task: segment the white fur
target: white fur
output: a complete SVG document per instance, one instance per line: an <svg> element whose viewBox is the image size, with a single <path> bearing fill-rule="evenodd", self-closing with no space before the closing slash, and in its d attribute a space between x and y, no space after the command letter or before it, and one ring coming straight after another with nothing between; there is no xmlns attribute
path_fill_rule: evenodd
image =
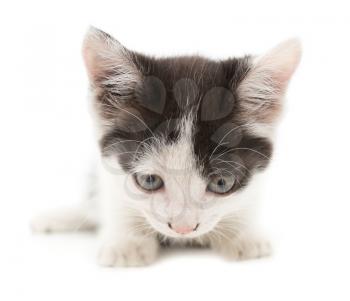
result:
<svg viewBox="0 0 350 301"><path fill-rule="evenodd" d="M88 231L96 229L98 223L96 218L89 211L82 208L73 208L71 209L59 210L55 210L39 216L34 219L31 224L32 230L36 232L61 232Z"/></svg>

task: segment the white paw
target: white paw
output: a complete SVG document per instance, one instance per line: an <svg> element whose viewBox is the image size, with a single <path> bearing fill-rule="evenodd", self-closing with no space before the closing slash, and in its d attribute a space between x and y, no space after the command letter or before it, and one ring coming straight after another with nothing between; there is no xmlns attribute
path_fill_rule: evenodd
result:
<svg viewBox="0 0 350 301"><path fill-rule="evenodd" d="M234 240L231 242L222 242L220 246L215 248L225 257L232 260L247 260L257 258L267 257L267 256L271 255L272 251L271 245L269 241L263 240L244 238L246 239L241 238L241 239Z"/></svg>
<svg viewBox="0 0 350 301"><path fill-rule="evenodd" d="M43 232L47 233L52 232L81 231L93 230L97 227L96 221L90 218L85 212L76 210L60 210L51 212L38 216L31 221L31 227L32 231L37 232Z"/></svg>
<svg viewBox="0 0 350 301"><path fill-rule="evenodd" d="M36 217L30 222L30 226L33 232L50 232L52 227L51 224L51 220L47 218L44 216L37 216L39 217Z"/></svg>
<svg viewBox="0 0 350 301"><path fill-rule="evenodd" d="M158 242L154 239L143 239L141 238L137 240L135 239L120 243L114 244L109 243L103 244L99 251L98 258L98 263L103 266L107 266L112 267L112 266L129 267L144 266L154 262L157 256L159 245L158 247Z"/></svg>

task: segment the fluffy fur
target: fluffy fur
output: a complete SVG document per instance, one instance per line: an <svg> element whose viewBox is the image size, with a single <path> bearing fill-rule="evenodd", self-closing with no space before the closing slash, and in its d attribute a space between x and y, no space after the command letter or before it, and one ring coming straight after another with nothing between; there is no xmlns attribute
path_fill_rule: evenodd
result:
<svg viewBox="0 0 350 301"><path fill-rule="evenodd" d="M270 251L269 243L259 236L252 217L259 197L259 188L272 154L273 145L272 136L282 105L282 100L289 81L300 59L300 43L295 40L287 41L261 57L247 57L216 61L200 57L153 58L130 51L109 35L92 27L84 41L83 53L91 85L91 92L101 153L101 163L97 172L98 177L93 197L98 205L94 211L89 207L42 216L33 221L33 229L40 231L60 231L89 230L99 226L102 244L98 257L100 264L107 266L135 266L149 264L156 259L160 244L194 244L211 247L229 258L236 259L254 258L268 255ZM163 180L163 187L155 191L146 191L139 186L135 178L136 174L157 175ZM207 187L213 177L234 178L234 183L229 192L221 194L210 192Z"/></svg>

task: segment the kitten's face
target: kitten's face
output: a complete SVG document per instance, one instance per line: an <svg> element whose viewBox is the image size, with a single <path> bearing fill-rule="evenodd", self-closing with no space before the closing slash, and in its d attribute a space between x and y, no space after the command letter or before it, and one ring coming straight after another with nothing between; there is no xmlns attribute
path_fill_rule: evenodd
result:
<svg viewBox="0 0 350 301"><path fill-rule="evenodd" d="M248 57L223 61L214 61L198 57L186 57L155 59L137 54L126 49L115 40L103 32L93 29L88 35L84 48L84 55L93 90L101 133L100 143L103 157L116 162L126 176L125 184L126 196L125 205L141 213L155 230L169 237L196 237L211 231L227 217L238 215L252 204L247 197L247 188L253 186L255 174L267 167L272 151L271 130L280 111L282 97L288 82L299 60L300 50L296 41L283 44L261 58L255 59Z"/></svg>

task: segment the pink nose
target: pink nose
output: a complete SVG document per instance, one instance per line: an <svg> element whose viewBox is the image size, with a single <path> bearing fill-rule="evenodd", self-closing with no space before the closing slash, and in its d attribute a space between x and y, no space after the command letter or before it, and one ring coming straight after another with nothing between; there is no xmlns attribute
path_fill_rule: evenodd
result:
<svg viewBox="0 0 350 301"><path fill-rule="evenodd" d="M176 227L175 226L174 231L180 234L187 234L193 231L193 228L189 227Z"/></svg>
<svg viewBox="0 0 350 301"><path fill-rule="evenodd" d="M195 227L183 226L174 226L170 223L168 223L169 228L170 228L174 231L179 234L187 234L192 232L196 230L197 230L199 224L198 223Z"/></svg>

